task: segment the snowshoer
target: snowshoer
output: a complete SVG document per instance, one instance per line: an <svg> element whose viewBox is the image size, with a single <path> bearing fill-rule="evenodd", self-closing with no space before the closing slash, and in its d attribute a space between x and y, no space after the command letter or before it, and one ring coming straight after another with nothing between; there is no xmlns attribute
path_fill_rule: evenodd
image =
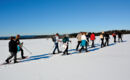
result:
<svg viewBox="0 0 130 80"><path fill-rule="evenodd" d="M86 35L88 44L89 47L89 43L90 35L91 33L87 33Z"/></svg>
<svg viewBox="0 0 130 80"><path fill-rule="evenodd" d="M115 31L112 35L114 39L114 43L116 43L116 35Z"/></svg>
<svg viewBox="0 0 130 80"><path fill-rule="evenodd" d="M108 33L106 33L104 34L105 38L105 46L109 46L109 40L110 38Z"/></svg>
<svg viewBox="0 0 130 80"><path fill-rule="evenodd" d="M76 49L78 52L78 48L81 42L81 38L82 32L78 33L78 35L76 37L78 41L78 43Z"/></svg>
<svg viewBox="0 0 130 80"><path fill-rule="evenodd" d="M14 63L17 63L17 44L15 40L15 37L10 37L9 46L9 52L11 53L11 57L10 55L6 60L6 63L10 63L10 59L14 57Z"/></svg>
<svg viewBox="0 0 130 80"><path fill-rule="evenodd" d="M60 42L59 36L58 32L54 37L55 49L54 47L53 53L54 55L57 48L58 53L61 53L60 49L59 51L59 47L58 43Z"/></svg>
<svg viewBox="0 0 130 80"><path fill-rule="evenodd" d="M63 45L65 49L63 52L63 55L69 55L68 51L69 43L70 42L71 42L69 39L69 35L64 35L66 36L62 39Z"/></svg>
<svg viewBox="0 0 130 80"><path fill-rule="evenodd" d="M18 51L21 51L21 55L22 59L27 58L24 56L24 52L22 48L23 44L23 42L21 43L19 39L20 39L20 35L17 35L16 38L17 46L20 50Z"/></svg>
<svg viewBox="0 0 130 80"><path fill-rule="evenodd" d="M100 35L101 43L101 47L102 49L105 45L104 44L104 33L103 31Z"/></svg>
<svg viewBox="0 0 130 80"><path fill-rule="evenodd" d="M96 47L94 46L95 34L93 32L90 36L90 38L92 42L91 48L92 47Z"/></svg>
<svg viewBox="0 0 130 80"><path fill-rule="evenodd" d="M122 38L122 34L120 30L118 33L118 42L123 42Z"/></svg>
<svg viewBox="0 0 130 80"><path fill-rule="evenodd" d="M85 51L88 52L87 47L87 43L86 32L83 32L81 38L81 49L79 51L80 53L83 49L84 51L84 47L85 47Z"/></svg>

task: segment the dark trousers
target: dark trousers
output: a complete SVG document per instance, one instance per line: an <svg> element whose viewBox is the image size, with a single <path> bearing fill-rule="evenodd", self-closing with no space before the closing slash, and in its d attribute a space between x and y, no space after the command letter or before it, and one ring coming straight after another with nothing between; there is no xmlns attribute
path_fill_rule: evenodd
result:
<svg viewBox="0 0 130 80"><path fill-rule="evenodd" d="M79 51L80 52L85 49L85 51L88 52L87 45L88 47L87 41L84 49L84 47L83 45Z"/></svg>
<svg viewBox="0 0 130 80"><path fill-rule="evenodd" d="M91 47L95 47L94 44L94 40L92 40L92 44Z"/></svg>
<svg viewBox="0 0 130 80"><path fill-rule="evenodd" d="M17 60L17 52L10 52L11 54L6 60L8 63L10 59L14 57L14 62L18 61Z"/></svg>
<svg viewBox="0 0 130 80"><path fill-rule="evenodd" d="M114 43L116 43L116 36L114 36Z"/></svg>
<svg viewBox="0 0 130 80"><path fill-rule="evenodd" d="M60 53L58 43L55 43L55 47L53 51L53 53L54 55L57 48L59 54L59 51Z"/></svg>
<svg viewBox="0 0 130 80"><path fill-rule="evenodd" d="M109 46L109 38L106 38L105 46Z"/></svg>
<svg viewBox="0 0 130 80"><path fill-rule="evenodd" d="M21 53L21 57L24 58L24 52L22 48L20 48Z"/></svg>
<svg viewBox="0 0 130 80"><path fill-rule="evenodd" d="M105 46L104 43L104 39L101 39L101 48Z"/></svg>
<svg viewBox="0 0 130 80"><path fill-rule="evenodd" d="M79 46L81 42L82 41L78 41L78 43L76 49L77 51Z"/></svg>
<svg viewBox="0 0 130 80"><path fill-rule="evenodd" d="M63 53L64 56L65 54L68 55L68 45L69 47L68 43L67 46L64 52Z"/></svg>
<svg viewBox="0 0 130 80"><path fill-rule="evenodd" d="M89 38L87 38L88 44L87 44L89 47Z"/></svg>
<svg viewBox="0 0 130 80"><path fill-rule="evenodd" d="M118 42L123 42L122 37L119 37L118 40Z"/></svg>

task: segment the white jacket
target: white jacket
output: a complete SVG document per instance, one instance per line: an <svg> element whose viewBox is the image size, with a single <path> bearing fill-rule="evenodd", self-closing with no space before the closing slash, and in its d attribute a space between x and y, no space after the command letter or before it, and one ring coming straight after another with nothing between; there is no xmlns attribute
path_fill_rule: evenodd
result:
<svg viewBox="0 0 130 80"><path fill-rule="evenodd" d="M82 35L81 38L81 40L87 40L86 35Z"/></svg>
<svg viewBox="0 0 130 80"><path fill-rule="evenodd" d="M55 36L56 40L55 43L58 43L59 41L59 36Z"/></svg>

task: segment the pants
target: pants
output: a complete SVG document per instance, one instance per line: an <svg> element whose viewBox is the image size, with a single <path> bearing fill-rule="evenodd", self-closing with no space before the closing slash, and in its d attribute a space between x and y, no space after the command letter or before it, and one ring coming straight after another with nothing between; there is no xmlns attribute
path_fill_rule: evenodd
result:
<svg viewBox="0 0 130 80"><path fill-rule="evenodd" d="M88 51L87 46L88 46L87 42L86 41L85 50L87 53ZM80 51L84 50L84 47L83 45L79 51L82 52Z"/></svg>
<svg viewBox="0 0 130 80"><path fill-rule="evenodd" d="M104 39L101 39L101 48L105 46L104 43Z"/></svg>
<svg viewBox="0 0 130 80"><path fill-rule="evenodd" d="M95 47L94 44L94 40L92 40L92 44L91 47Z"/></svg>
<svg viewBox="0 0 130 80"><path fill-rule="evenodd" d="M109 38L106 38L105 46L109 46Z"/></svg>
<svg viewBox="0 0 130 80"><path fill-rule="evenodd" d="M68 45L69 47L68 43L67 46L64 52L63 51L63 55L67 54L68 56Z"/></svg>
<svg viewBox="0 0 130 80"><path fill-rule="evenodd" d="M116 43L116 36L114 36L114 43Z"/></svg>
<svg viewBox="0 0 130 80"><path fill-rule="evenodd" d="M24 53L22 48L20 48L21 53L21 57L24 58Z"/></svg>
<svg viewBox="0 0 130 80"><path fill-rule="evenodd" d="M118 42L123 42L122 37L119 37L118 40Z"/></svg>
<svg viewBox="0 0 130 80"><path fill-rule="evenodd" d="M58 43L55 43L55 47L53 51L53 54L55 54L55 50L57 49L59 54L59 51L60 53Z"/></svg>
<svg viewBox="0 0 130 80"><path fill-rule="evenodd" d="M78 43L76 49L77 51L79 46L81 42L82 41L78 41Z"/></svg>
<svg viewBox="0 0 130 80"><path fill-rule="evenodd" d="M11 54L11 56L10 56L5 60L9 62L10 59L14 57L14 62L18 61L17 60L17 52L10 52Z"/></svg>
<svg viewBox="0 0 130 80"><path fill-rule="evenodd" d="M89 38L87 38L88 44L87 44L89 47Z"/></svg>

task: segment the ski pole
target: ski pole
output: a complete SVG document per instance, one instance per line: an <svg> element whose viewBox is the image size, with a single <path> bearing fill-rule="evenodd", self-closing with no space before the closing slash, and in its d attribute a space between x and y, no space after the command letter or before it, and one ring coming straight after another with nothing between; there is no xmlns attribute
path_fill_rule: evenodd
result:
<svg viewBox="0 0 130 80"><path fill-rule="evenodd" d="M31 54L33 53L24 46L22 47Z"/></svg>

